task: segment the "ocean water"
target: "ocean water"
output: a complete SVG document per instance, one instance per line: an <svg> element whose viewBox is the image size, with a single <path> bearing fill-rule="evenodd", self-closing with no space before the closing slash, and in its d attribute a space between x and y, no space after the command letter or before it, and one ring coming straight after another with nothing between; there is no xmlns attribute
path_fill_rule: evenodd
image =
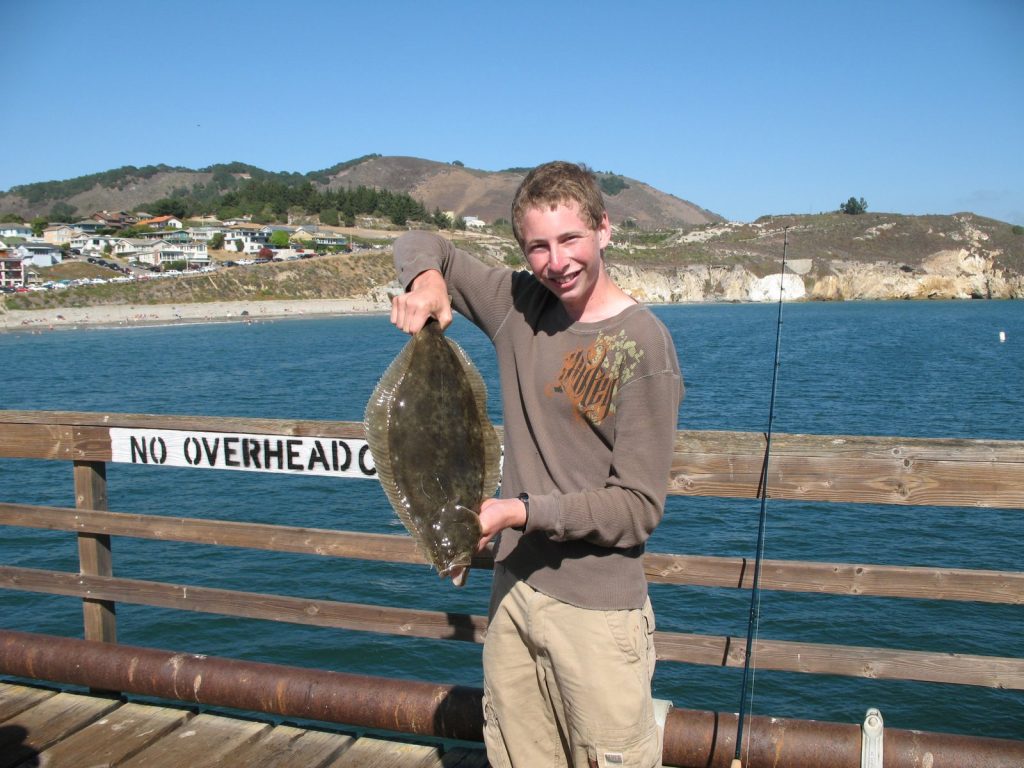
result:
<svg viewBox="0 0 1024 768"><path fill-rule="evenodd" d="M406 340L382 315L269 322L0 334L4 408L359 421L376 380ZM1010 439L1024 439L1024 310L1015 302L868 303L788 304L784 307L774 428L777 432ZM1023 511L769 502L765 556L771 558L1019 570ZM429 568L120 539L114 540L114 570L118 576L327 599L486 614L489 573L474 573L461 591L437 579ZM472 644L402 638L118 605L118 638L123 643L411 679L481 685L480 648ZM111 510L391 533L403 532L378 485L370 481L110 465L108 479ZM1011 606L764 592L760 613L760 638L1024 658L1024 610ZM774 305L686 305L655 308L675 338L687 387L678 428L765 431L767 424L777 313ZM752 713L859 723L870 706L881 709L887 726L1024 738L1024 693L980 688L761 671L754 674ZM756 501L673 497L648 549L659 552L753 556L759 505ZM749 595L732 590L651 586L660 630L744 636ZM655 695L681 707L737 711L741 670L661 663L655 675ZM0 501L74 506L71 466L63 462L0 460ZM0 590L0 627L81 636L81 607L77 600ZM0 564L77 571L77 549L73 534L7 528L0 542ZM501 423L493 353L483 334L459 318L450 332L473 356L491 387L490 416Z"/></svg>

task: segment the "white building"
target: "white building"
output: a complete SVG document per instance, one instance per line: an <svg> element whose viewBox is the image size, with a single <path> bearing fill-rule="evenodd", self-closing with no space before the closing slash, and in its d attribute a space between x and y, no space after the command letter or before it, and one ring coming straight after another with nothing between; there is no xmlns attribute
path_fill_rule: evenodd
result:
<svg viewBox="0 0 1024 768"><path fill-rule="evenodd" d="M32 227L28 224L20 223L0 223L0 238L18 237L28 239L33 237Z"/></svg>
<svg viewBox="0 0 1024 768"><path fill-rule="evenodd" d="M13 254L21 257L25 266L50 267L60 263L63 259L61 250L57 247L47 243L25 243L14 247Z"/></svg>

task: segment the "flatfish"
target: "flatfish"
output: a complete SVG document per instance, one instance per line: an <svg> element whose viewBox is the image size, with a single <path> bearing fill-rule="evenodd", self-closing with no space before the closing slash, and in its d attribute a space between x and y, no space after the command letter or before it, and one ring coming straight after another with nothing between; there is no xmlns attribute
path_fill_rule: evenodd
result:
<svg viewBox="0 0 1024 768"><path fill-rule="evenodd" d="M445 337L437 321L431 321L409 340L383 375L368 402L365 413L365 432L376 469L388 500L426 558L433 564L442 578L458 567L468 567L481 534L478 514L483 501L494 494L500 478L500 444L486 412L486 387L480 374L466 352L457 343Z"/></svg>

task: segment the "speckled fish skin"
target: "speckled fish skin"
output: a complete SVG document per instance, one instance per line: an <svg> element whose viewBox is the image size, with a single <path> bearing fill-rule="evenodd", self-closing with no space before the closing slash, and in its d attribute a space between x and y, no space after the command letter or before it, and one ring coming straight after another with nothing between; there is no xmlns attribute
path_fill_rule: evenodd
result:
<svg viewBox="0 0 1024 768"><path fill-rule="evenodd" d="M455 567L468 567L481 534L478 514L482 502L494 494L498 484L500 445L486 412L486 389L481 376L466 353L456 343L446 338L437 323L432 321L410 339L382 377L366 406L365 425L367 440L383 489L396 513L441 576L449 575Z"/></svg>

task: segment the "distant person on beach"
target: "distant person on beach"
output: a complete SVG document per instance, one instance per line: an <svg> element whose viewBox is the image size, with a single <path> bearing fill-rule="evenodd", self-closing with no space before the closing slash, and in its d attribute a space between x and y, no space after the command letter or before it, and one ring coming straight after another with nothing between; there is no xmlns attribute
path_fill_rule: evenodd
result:
<svg viewBox="0 0 1024 768"><path fill-rule="evenodd" d="M390 320L405 333L416 333L431 316L447 328L454 308L482 329L496 346L501 381L505 448L501 498L482 503L480 549L496 542L489 626L483 653L485 736L489 761L496 768L543 768L547 766L660 766L662 739L655 721L650 683L654 668L654 620L643 567L644 544L661 520L683 386L673 342L663 323L614 284L606 270L602 253L611 240L611 226L595 176L582 166L556 161L532 169L516 192L512 208L513 230L531 271L488 266L434 233L411 231L395 242L395 266L406 292L394 299Z"/></svg>

